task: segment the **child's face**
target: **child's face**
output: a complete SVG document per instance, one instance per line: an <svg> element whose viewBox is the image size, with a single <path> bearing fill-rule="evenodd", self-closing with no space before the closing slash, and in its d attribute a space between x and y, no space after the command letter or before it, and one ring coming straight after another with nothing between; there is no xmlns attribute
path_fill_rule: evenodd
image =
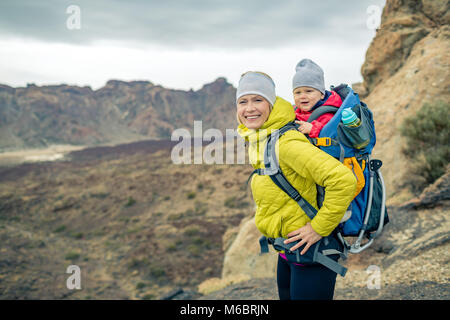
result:
<svg viewBox="0 0 450 320"><path fill-rule="evenodd" d="M268 118L271 110L269 102L265 99L259 95L249 94L250 95L245 95L239 98L237 102L237 114L240 122L250 129L259 129L264 123Z"/></svg>
<svg viewBox="0 0 450 320"><path fill-rule="evenodd" d="M324 98L324 94L322 94L319 90L309 87L298 87L293 91L294 97L295 105L301 109L303 111L307 111L311 110L314 105L320 100Z"/></svg>

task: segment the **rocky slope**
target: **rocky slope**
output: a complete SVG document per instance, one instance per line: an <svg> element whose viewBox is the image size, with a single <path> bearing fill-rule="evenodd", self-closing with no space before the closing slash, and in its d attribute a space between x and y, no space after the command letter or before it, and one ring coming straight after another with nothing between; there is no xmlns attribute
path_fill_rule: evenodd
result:
<svg viewBox="0 0 450 320"><path fill-rule="evenodd" d="M221 275L223 256L222 237L226 230L234 228L250 210L250 194L244 192L245 181L251 171L247 165L177 165L171 162L171 149L174 143L169 141L141 141L125 145L96 147L72 152L66 158L51 162L27 163L16 166L0 167L0 295L0 299L158 299L167 295L177 287L192 291L204 280ZM69 290L66 286L68 265L78 265L81 270L81 290Z"/></svg>
<svg viewBox="0 0 450 320"><path fill-rule="evenodd" d="M67 144L90 145L112 142L116 143L147 139L169 138L175 128L186 128L192 132L193 120L203 120L203 129L214 128L222 130L235 127L235 119L233 115L235 88L223 78L219 78L215 81L205 85L198 91L185 91L167 89L147 81L133 81L129 82L114 80L108 81L105 86L97 90L93 90L89 87L81 87L65 85L47 86L40 87L32 84L24 88L14 88L0 84L0 150L48 146L52 144Z"/></svg>
<svg viewBox="0 0 450 320"><path fill-rule="evenodd" d="M400 204L411 196L407 191L404 183L408 168L407 161L400 151L400 146L404 145L399 128L405 117L414 113L426 103L445 102L450 103L450 75L448 71L450 67L450 8L449 1L421 0L388 0L383 11L381 25L366 54L366 58L361 70L364 80L361 90L367 96L363 98L373 111L377 133L377 145L374 151L374 156L384 161L383 170L386 182L388 194L391 203Z"/></svg>

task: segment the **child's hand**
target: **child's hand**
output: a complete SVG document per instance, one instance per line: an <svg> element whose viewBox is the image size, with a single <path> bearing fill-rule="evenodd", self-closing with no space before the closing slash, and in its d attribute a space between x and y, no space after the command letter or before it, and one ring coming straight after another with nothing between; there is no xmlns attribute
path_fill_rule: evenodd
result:
<svg viewBox="0 0 450 320"><path fill-rule="evenodd" d="M310 133L312 128L312 124L308 122L296 120L295 123L300 124L300 127L297 129L301 132L305 134L309 134Z"/></svg>

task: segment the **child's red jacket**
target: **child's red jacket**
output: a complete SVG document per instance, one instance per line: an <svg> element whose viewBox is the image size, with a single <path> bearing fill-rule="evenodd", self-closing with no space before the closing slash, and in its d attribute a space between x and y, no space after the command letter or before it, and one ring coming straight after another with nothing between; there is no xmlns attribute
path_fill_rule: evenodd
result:
<svg viewBox="0 0 450 320"><path fill-rule="evenodd" d="M309 111L302 111L299 107L295 106L296 119L302 121L307 121L314 110L318 107L323 105L340 107L342 104L342 100L336 92L332 91L328 98L321 101L321 103L315 106ZM325 125L325 124L329 122L334 115L333 113L325 113L317 119L311 122L312 128L310 134L309 132L309 137L313 138L317 138L321 130Z"/></svg>

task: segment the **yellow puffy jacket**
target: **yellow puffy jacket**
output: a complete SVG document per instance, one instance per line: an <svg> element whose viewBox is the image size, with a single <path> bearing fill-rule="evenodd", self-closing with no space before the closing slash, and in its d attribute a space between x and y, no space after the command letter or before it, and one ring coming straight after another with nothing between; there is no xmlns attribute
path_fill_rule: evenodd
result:
<svg viewBox="0 0 450 320"><path fill-rule="evenodd" d="M294 200L278 187L274 183L269 176L256 175L252 177L251 186L253 197L257 206L255 218L256 225L260 232L267 237L273 238L282 237L286 238L287 234L305 225L309 220L313 229L322 236L328 236L338 225L354 196L356 188L356 179L350 169L344 166L341 162L312 145L303 134L295 130L288 130L278 141L276 145L281 170L293 187L313 206L318 209L316 197L316 183L326 188L324 203L312 221ZM267 139L271 132L282 127L286 124L295 120L295 113L291 104L278 96L268 119L260 129L256 130L246 128L243 124L239 125L238 132L249 144L249 160L254 168L264 168L264 152Z"/></svg>

